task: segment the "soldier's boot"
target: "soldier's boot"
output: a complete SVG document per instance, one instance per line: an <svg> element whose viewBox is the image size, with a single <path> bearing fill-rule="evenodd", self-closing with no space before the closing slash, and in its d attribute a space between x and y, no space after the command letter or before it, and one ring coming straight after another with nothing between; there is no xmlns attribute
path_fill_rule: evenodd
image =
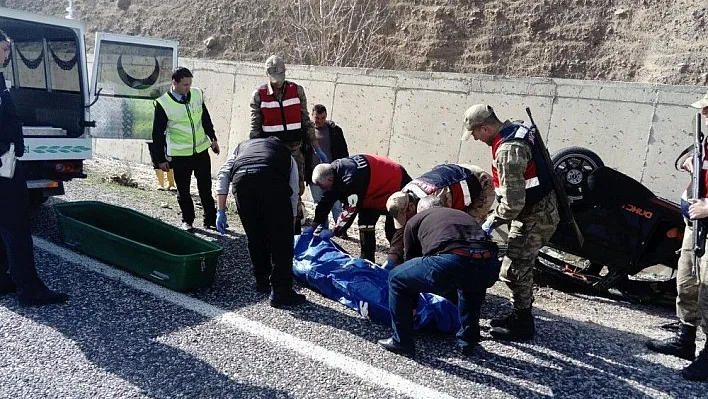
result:
<svg viewBox="0 0 708 399"><path fill-rule="evenodd" d="M165 174L167 175L168 187L167 189L171 191L174 190L176 190L176 186L174 178L174 171L173 169L169 169L169 171Z"/></svg>
<svg viewBox="0 0 708 399"><path fill-rule="evenodd" d="M493 327L501 327L505 328L515 316L514 312L511 313L501 318L492 319L489 324Z"/></svg>
<svg viewBox="0 0 708 399"><path fill-rule="evenodd" d="M685 379L693 381L704 381L708 380L708 343L707 346L700 352L698 356L694 361L681 371L681 374Z"/></svg>
<svg viewBox="0 0 708 399"><path fill-rule="evenodd" d="M361 257L375 263L376 242L375 231L372 229L364 229L360 228L359 233L361 252Z"/></svg>
<svg viewBox="0 0 708 399"><path fill-rule="evenodd" d="M494 327L490 330L490 334L496 339L508 341L527 341L533 339L535 332L535 324L531 306L526 309L515 309L513 313L507 318L506 325L499 327Z"/></svg>
<svg viewBox="0 0 708 399"><path fill-rule="evenodd" d="M695 360L695 351L696 327L681 323L675 336L664 340L648 340L645 345L649 350L660 353L674 356L688 360Z"/></svg>
<svg viewBox="0 0 708 399"><path fill-rule="evenodd" d="M160 190L164 190L164 172L160 169L155 169L155 173L157 178L158 184L157 189Z"/></svg>

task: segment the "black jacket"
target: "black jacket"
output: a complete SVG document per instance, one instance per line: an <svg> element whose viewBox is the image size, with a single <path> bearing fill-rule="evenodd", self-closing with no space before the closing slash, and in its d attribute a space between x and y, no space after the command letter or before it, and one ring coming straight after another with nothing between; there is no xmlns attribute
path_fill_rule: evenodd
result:
<svg viewBox="0 0 708 399"><path fill-rule="evenodd" d="M4 76L0 72L0 153L5 153L9 147L10 143L15 143L15 153L17 157L21 157L24 153L24 144L22 128L22 122L18 114L12 98L8 89L6 88Z"/></svg>
<svg viewBox="0 0 708 399"><path fill-rule="evenodd" d="M329 128L332 159L328 160L331 162L338 159L347 158L349 155L347 144L341 128L329 119L326 123ZM314 166L312 164L312 159L314 150L310 143L306 140L304 145L302 146L302 150L304 157L304 173L305 181L308 185L312 184L312 174Z"/></svg>

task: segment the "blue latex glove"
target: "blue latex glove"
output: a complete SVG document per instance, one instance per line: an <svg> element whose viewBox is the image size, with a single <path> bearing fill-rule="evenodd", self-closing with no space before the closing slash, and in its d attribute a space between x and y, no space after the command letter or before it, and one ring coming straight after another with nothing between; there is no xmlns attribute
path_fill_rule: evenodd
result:
<svg viewBox="0 0 708 399"><path fill-rule="evenodd" d="M319 234L320 239L323 240L327 241L330 240L333 234L331 230L327 229L323 229Z"/></svg>
<svg viewBox="0 0 708 399"><path fill-rule="evenodd" d="M228 227L227 220L227 216L225 210L226 209L217 209L216 226L219 233L224 234L226 233L226 228Z"/></svg>
<svg viewBox="0 0 708 399"><path fill-rule="evenodd" d="M320 148L316 148L315 151L319 158L322 163L329 163L328 157L327 156L324 151Z"/></svg>
<svg viewBox="0 0 708 399"><path fill-rule="evenodd" d="M391 270L397 266L398 265L395 261L391 259L387 259L386 261L382 263L380 267L386 270Z"/></svg>
<svg viewBox="0 0 708 399"><path fill-rule="evenodd" d="M492 229L493 230L490 222L486 221L482 224L481 228L487 237L491 237L492 233Z"/></svg>
<svg viewBox="0 0 708 399"><path fill-rule="evenodd" d="M309 225L304 227L301 230L301 234L313 234L313 233L315 229L313 226Z"/></svg>

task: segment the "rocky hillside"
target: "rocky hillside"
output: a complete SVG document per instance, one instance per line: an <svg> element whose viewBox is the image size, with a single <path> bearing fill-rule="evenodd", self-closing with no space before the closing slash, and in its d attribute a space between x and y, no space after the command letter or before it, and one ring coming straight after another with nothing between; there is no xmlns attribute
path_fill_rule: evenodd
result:
<svg viewBox="0 0 708 399"><path fill-rule="evenodd" d="M708 46L708 2L691 0L282 0L275 2L258 2L250 0L75 0L77 18L88 22L89 30L161 37L180 41L182 56L262 62L270 53L281 52L289 63L324 65L377 67L394 69L589 79L599 79L658 83L708 85L708 62L704 54ZM1 6L64 17L67 0L0 0Z"/></svg>

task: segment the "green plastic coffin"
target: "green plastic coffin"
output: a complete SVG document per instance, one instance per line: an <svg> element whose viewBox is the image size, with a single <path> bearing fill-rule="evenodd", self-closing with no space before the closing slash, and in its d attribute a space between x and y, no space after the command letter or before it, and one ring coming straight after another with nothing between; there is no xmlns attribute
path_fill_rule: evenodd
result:
<svg viewBox="0 0 708 399"><path fill-rule="evenodd" d="M218 257L222 250L218 245L201 239L176 227L130 209L96 201L80 201L53 205L58 215L61 240L68 246L109 264L114 265L158 284L177 291L185 292L210 286L214 278Z"/></svg>

